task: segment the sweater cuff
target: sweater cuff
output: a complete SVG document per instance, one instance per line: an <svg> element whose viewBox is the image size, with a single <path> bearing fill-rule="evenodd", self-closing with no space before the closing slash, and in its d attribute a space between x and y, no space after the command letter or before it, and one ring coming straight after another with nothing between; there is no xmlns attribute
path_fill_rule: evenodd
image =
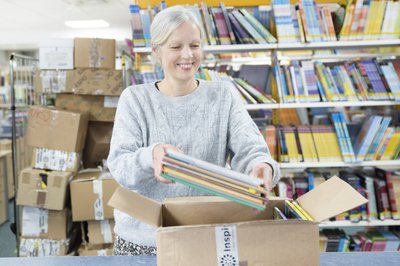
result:
<svg viewBox="0 0 400 266"><path fill-rule="evenodd" d="M141 160L143 165L145 168L146 169L153 169L153 151L154 147L163 143L155 143L150 146L144 149L143 154L143 156L141 156Z"/></svg>

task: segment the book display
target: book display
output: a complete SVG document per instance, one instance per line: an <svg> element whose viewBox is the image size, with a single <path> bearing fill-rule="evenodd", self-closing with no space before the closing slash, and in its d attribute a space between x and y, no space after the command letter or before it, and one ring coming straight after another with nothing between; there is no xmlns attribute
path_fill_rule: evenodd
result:
<svg viewBox="0 0 400 266"><path fill-rule="evenodd" d="M400 97L400 4L396 1L366 1L355 0L340 4L336 2L329 3L310 0L301 0L294 4L286 0L275 0L258 6L246 6L236 0L210 4L206 1L194 5L174 0L169 5L186 4L200 19L205 35L204 47L205 59L197 78L230 82L263 134L269 147L272 157L279 162L283 175L276 189L276 195L295 199L315 187L329 176L336 175L347 182L368 199L368 203L321 223L320 228L338 227L389 226L400 226L398 214L400 197L399 187L400 151L400 117L399 113ZM135 45L135 25L133 29L133 54L140 62L131 81L133 85L162 78L162 72L149 66L146 60L152 49L144 44ZM333 233L327 229L320 236L325 250L331 250L322 239L330 239L330 235L343 235L347 242L335 250L365 250L383 250L387 249L360 246L359 238L371 239L380 234L391 240L392 233L385 231L370 232L350 237L340 231ZM161 7L156 3L150 5L145 4L135 7L153 17ZM275 210L275 216L284 220L290 211L290 204L285 210ZM140 39L151 38L143 25ZM168 164L168 171L173 172Z"/></svg>

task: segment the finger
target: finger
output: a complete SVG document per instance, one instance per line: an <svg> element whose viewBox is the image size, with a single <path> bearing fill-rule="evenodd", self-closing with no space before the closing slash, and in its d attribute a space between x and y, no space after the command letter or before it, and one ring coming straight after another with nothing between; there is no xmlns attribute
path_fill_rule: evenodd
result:
<svg viewBox="0 0 400 266"><path fill-rule="evenodd" d="M169 184L169 183L173 183L173 181L165 178L161 176L158 175L157 178L159 182Z"/></svg>

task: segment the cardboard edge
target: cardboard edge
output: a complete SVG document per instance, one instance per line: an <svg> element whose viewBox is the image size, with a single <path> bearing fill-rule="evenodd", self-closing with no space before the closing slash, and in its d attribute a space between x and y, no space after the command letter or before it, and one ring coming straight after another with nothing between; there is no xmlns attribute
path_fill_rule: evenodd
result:
<svg viewBox="0 0 400 266"><path fill-rule="evenodd" d="M143 196L122 187L118 187L115 191L112 196L108 202L108 205L137 219L148 224L158 227L162 225L162 204Z"/></svg>

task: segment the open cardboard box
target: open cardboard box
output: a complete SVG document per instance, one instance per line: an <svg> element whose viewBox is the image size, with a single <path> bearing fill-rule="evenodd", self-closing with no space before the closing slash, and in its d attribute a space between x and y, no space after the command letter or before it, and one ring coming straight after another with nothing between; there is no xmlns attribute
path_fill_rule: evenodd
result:
<svg viewBox="0 0 400 266"><path fill-rule="evenodd" d="M273 220L273 208L277 206L283 209L285 199L279 198L271 198L265 211L259 212L254 209L217 197L191 197L166 199L162 204L121 187L117 189L109 201L109 205L142 221L158 227L157 234L157 265L306 265L319 265L320 256L318 223L333 216L366 203L367 199L362 196L348 184L339 178L335 176L296 200L314 218L316 222L296 220Z"/></svg>

